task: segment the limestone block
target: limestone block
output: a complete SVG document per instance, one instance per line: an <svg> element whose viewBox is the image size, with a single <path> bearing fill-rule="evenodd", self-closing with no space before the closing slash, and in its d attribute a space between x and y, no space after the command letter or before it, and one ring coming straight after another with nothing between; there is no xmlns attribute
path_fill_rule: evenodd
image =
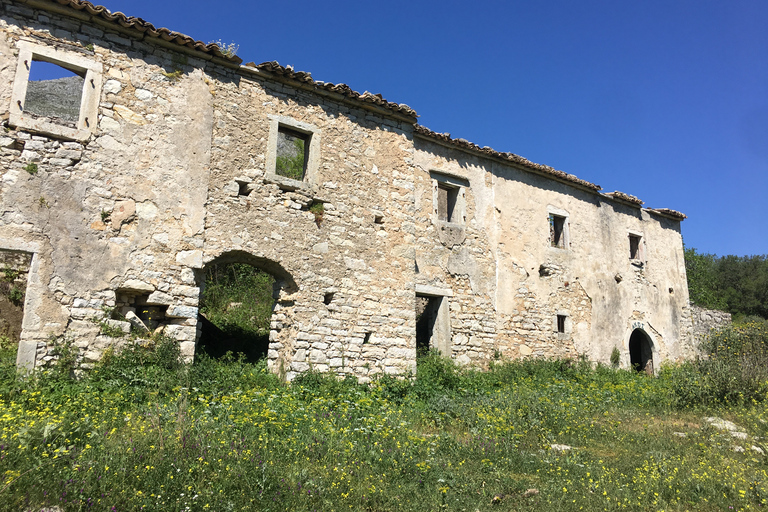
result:
<svg viewBox="0 0 768 512"><path fill-rule="evenodd" d="M151 100L153 96L151 92L145 89L141 89L139 88L135 90L134 95L141 101L146 101Z"/></svg>
<svg viewBox="0 0 768 512"><path fill-rule="evenodd" d="M104 116L100 121L99 125L102 131L109 133L117 133L121 128L120 123L109 117Z"/></svg>
<svg viewBox="0 0 768 512"><path fill-rule="evenodd" d="M134 218L136 211L136 203L132 200L126 200L122 201L118 201L112 211L110 217L113 229L119 229L123 223L128 222Z"/></svg>
<svg viewBox="0 0 768 512"><path fill-rule="evenodd" d="M143 293L152 292L156 289L154 286L145 282L135 279L128 279L124 283L120 288L124 290Z"/></svg>
<svg viewBox="0 0 768 512"><path fill-rule="evenodd" d="M113 328L119 329L125 334L130 333L131 326L130 322L110 319L104 321L107 325Z"/></svg>
<svg viewBox="0 0 768 512"><path fill-rule="evenodd" d="M200 289L195 286L175 286L171 288L170 294L177 296L182 296L186 297L195 298L195 299L199 297Z"/></svg>
<svg viewBox="0 0 768 512"><path fill-rule="evenodd" d="M197 318L199 311L197 307L183 306L170 306L166 312L166 317L173 318Z"/></svg>
<svg viewBox="0 0 768 512"><path fill-rule="evenodd" d="M113 79L108 79L104 84L102 88L103 92L107 94L118 94L122 88L122 84L118 81Z"/></svg>
<svg viewBox="0 0 768 512"><path fill-rule="evenodd" d="M127 321L136 328L143 332L149 332L149 328L144 323L136 314L133 310L128 310L124 315Z"/></svg>
<svg viewBox="0 0 768 512"><path fill-rule="evenodd" d="M137 125L144 125L148 123L148 122L144 117L128 108L124 106L120 105L114 105L113 109L118 116L122 119L129 123Z"/></svg>
<svg viewBox="0 0 768 512"><path fill-rule="evenodd" d="M196 327L187 326L181 325L167 325L164 330L165 334L177 340L182 341L194 341L196 337L197 333Z"/></svg>
<svg viewBox="0 0 768 512"><path fill-rule="evenodd" d="M155 291L150 294L147 299L147 305L167 305L174 301L172 297L166 293L159 291Z"/></svg>
<svg viewBox="0 0 768 512"><path fill-rule="evenodd" d="M185 360L190 359L194 356L195 350L195 341L183 341L179 344L181 355Z"/></svg>
<svg viewBox="0 0 768 512"><path fill-rule="evenodd" d="M327 358L325 354L322 350L314 349L310 351L309 361L316 364L319 363L327 363Z"/></svg>
<svg viewBox="0 0 768 512"><path fill-rule="evenodd" d="M203 252L200 250L192 250L188 251L180 251L176 256L176 262L191 268L199 269L203 267Z"/></svg>

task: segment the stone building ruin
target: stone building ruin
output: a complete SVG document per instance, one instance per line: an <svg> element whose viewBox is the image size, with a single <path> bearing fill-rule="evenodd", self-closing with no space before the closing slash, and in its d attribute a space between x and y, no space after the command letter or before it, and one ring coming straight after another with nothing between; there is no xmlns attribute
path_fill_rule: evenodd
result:
<svg viewBox="0 0 768 512"><path fill-rule="evenodd" d="M276 283L268 356L269 366L289 378L310 368L367 378L381 372L396 374L414 371L418 346L434 348L462 363L486 364L495 357L581 356L607 363L615 346L620 351L622 367L682 359L694 354L680 224L686 216L674 210L647 208L638 198L618 192L603 193L599 186L566 173L419 126L415 110L345 86L315 81L310 75L276 63L248 64L216 46L80 0L0 0L0 100L6 130L0 135L2 201L0 252L10 289L23 289L23 318L18 333L18 366L35 369L51 359L53 339L71 338L87 366L121 338L104 334L103 324L127 332L127 323L103 317L105 307L141 317L178 341L184 358L193 359L199 335L198 306L207 264L242 261L271 273ZM36 69L51 65L66 71L52 103L75 105L55 112L34 98ZM322 220L312 212L321 204Z"/></svg>

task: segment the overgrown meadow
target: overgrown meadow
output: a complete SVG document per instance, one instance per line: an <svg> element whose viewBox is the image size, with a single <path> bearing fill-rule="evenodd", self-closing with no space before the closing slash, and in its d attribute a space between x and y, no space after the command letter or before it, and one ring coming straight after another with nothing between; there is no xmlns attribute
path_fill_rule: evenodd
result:
<svg viewBox="0 0 768 512"><path fill-rule="evenodd" d="M189 368L180 364L172 343L160 340L108 355L98 367L76 380L61 366L22 380L15 375L12 347L3 350L0 371L0 509L38 511L56 506L60 511L209 510L425 511L434 510L761 510L768 499L768 465L762 451L768 431L765 375L744 374L746 393L732 393L733 382L723 382L721 363L730 361L730 375L738 382L742 349L766 344L766 324L755 324L722 334L710 359L664 369L657 378L576 361L495 361L485 373L460 367L431 353L419 361L415 380L383 377L367 385L309 372L288 386L266 371L265 364L201 358ZM715 415L735 422L748 435L743 440L711 427L702 418Z"/></svg>

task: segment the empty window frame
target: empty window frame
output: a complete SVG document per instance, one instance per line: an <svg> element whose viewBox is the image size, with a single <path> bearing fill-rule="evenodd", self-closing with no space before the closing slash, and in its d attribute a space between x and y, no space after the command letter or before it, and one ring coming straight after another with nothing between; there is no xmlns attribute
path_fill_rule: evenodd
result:
<svg viewBox="0 0 768 512"><path fill-rule="evenodd" d="M566 331L566 322L567 316L565 315L558 314L557 317L557 332L560 333L565 333Z"/></svg>
<svg viewBox="0 0 768 512"><path fill-rule="evenodd" d="M276 153L275 173L278 175L300 181L303 180L306 172L311 134L303 133L281 125L278 128L278 133Z"/></svg>
<svg viewBox="0 0 768 512"><path fill-rule="evenodd" d="M12 95L9 124L18 128L62 138L82 141L88 138L96 127L102 78L102 66L87 55L57 48L45 46L22 40L19 44L19 57Z"/></svg>
<svg viewBox="0 0 768 512"><path fill-rule="evenodd" d="M550 212L548 216L549 232L549 239L551 247L563 249L567 249L569 245L568 215L558 212Z"/></svg>
<svg viewBox="0 0 768 512"><path fill-rule="evenodd" d="M430 174L432 179L433 189L433 211L436 221L455 224L464 224L466 220L465 203L465 191L469 184L465 179L441 173L433 170Z"/></svg>
<svg viewBox="0 0 768 512"><path fill-rule="evenodd" d="M267 152L268 165L267 176L283 188L296 189L314 182L315 174L319 162L320 130L313 125L295 120L284 116L276 116L270 115L270 128Z"/></svg>
<svg viewBox="0 0 768 512"><path fill-rule="evenodd" d="M446 222L456 222L456 206L460 188L451 186L444 183L438 183L437 196L437 212L438 220Z"/></svg>
<svg viewBox="0 0 768 512"><path fill-rule="evenodd" d="M644 255L642 235L635 233L629 233L628 237L629 241L629 254L631 260L642 261L644 260Z"/></svg>

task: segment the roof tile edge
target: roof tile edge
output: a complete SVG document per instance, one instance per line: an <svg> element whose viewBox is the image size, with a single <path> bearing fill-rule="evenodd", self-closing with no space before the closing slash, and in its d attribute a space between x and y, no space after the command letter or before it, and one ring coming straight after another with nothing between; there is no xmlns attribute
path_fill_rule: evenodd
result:
<svg viewBox="0 0 768 512"><path fill-rule="evenodd" d="M36 3L46 3L55 4L78 11L83 11L90 15L97 17L124 28L132 29L149 36L161 39L217 57L239 65L243 60L236 55L225 52L215 43L204 43L189 36L163 27L157 28L152 24L140 18L125 15L121 12L112 12L104 6L96 5L84 0L44 0Z"/></svg>
<svg viewBox="0 0 768 512"><path fill-rule="evenodd" d="M497 151L489 147L481 147L471 142L464 139L454 139L448 134L443 134L435 132L421 125L415 125L414 133L463 149L468 150L488 156L498 158L536 172L550 176L557 179L578 185L596 192L603 189L598 185L579 178L574 175L555 169L549 166L532 162L521 156L511 153Z"/></svg>

